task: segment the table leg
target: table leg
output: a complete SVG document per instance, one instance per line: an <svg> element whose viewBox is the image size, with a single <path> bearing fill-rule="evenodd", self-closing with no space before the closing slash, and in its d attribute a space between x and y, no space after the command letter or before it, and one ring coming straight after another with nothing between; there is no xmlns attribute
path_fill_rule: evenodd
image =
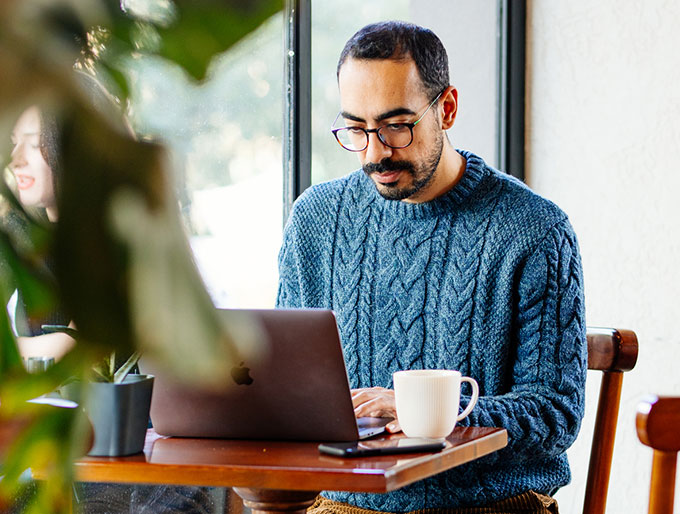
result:
<svg viewBox="0 0 680 514"><path fill-rule="evenodd" d="M313 503L320 491L299 491L245 488L241 487L233 487L234 492L242 498L245 506L250 508L254 514L276 514L287 513L304 514Z"/></svg>
<svg viewBox="0 0 680 514"><path fill-rule="evenodd" d="M232 488L227 488L222 490L225 490L224 507L222 514L244 514L244 507L242 498L236 494Z"/></svg>

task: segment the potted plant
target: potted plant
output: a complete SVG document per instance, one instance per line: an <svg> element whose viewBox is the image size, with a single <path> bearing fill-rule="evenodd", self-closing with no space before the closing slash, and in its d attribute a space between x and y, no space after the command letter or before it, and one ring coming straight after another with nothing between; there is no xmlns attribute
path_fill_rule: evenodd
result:
<svg viewBox="0 0 680 514"><path fill-rule="evenodd" d="M84 382L76 380L68 382L60 388L61 395L82 405L93 427L94 433L94 441L88 455L93 456L122 456L138 453L143 450L149 415L154 377L150 375L130 373L138 364L141 352L134 352L121 366L117 365L116 353L114 351L93 367L89 379ZM79 337L78 331L70 327L51 325L43 325L43 332L65 332L75 339Z"/></svg>
<svg viewBox="0 0 680 514"><path fill-rule="evenodd" d="M134 353L119 369L114 369L115 354L111 354L107 363L100 367L97 375L101 380L88 382L84 387L84 407L94 429L94 444L88 455L105 456L121 456L142 452L148 423L154 377L152 375L128 374L139 358L139 353Z"/></svg>

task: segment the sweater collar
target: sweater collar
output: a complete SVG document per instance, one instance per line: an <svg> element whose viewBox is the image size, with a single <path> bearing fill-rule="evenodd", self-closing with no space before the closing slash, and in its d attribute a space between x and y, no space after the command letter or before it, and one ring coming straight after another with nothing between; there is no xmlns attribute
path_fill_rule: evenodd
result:
<svg viewBox="0 0 680 514"><path fill-rule="evenodd" d="M456 185L446 193L428 202L418 203L412 203L395 200L387 200L379 194L372 180L361 171L362 179L366 187L370 188L371 194L374 195L375 201L387 214L403 217L414 218L426 218L438 215L443 212L449 212L464 203L472 194L489 172L485 162L481 158L470 152L462 150L457 150L466 160L466 166L462 176Z"/></svg>

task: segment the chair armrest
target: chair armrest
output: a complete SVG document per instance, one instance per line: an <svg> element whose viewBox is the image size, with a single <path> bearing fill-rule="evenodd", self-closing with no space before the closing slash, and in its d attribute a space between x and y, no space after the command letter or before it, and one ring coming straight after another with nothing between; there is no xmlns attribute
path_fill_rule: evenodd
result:
<svg viewBox="0 0 680 514"><path fill-rule="evenodd" d="M588 369L607 371L629 371L634 368L638 355L638 343L636 333L630 330L610 328L588 327L587 332L588 354Z"/></svg>

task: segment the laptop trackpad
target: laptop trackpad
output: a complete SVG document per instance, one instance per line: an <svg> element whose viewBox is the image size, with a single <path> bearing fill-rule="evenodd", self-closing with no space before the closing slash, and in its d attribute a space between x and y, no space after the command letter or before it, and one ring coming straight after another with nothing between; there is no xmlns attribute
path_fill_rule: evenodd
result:
<svg viewBox="0 0 680 514"><path fill-rule="evenodd" d="M359 434L359 439L365 439L386 432L385 426L390 422L393 421L393 418L373 417L363 417L357 419L357 426Z"/></svg>

